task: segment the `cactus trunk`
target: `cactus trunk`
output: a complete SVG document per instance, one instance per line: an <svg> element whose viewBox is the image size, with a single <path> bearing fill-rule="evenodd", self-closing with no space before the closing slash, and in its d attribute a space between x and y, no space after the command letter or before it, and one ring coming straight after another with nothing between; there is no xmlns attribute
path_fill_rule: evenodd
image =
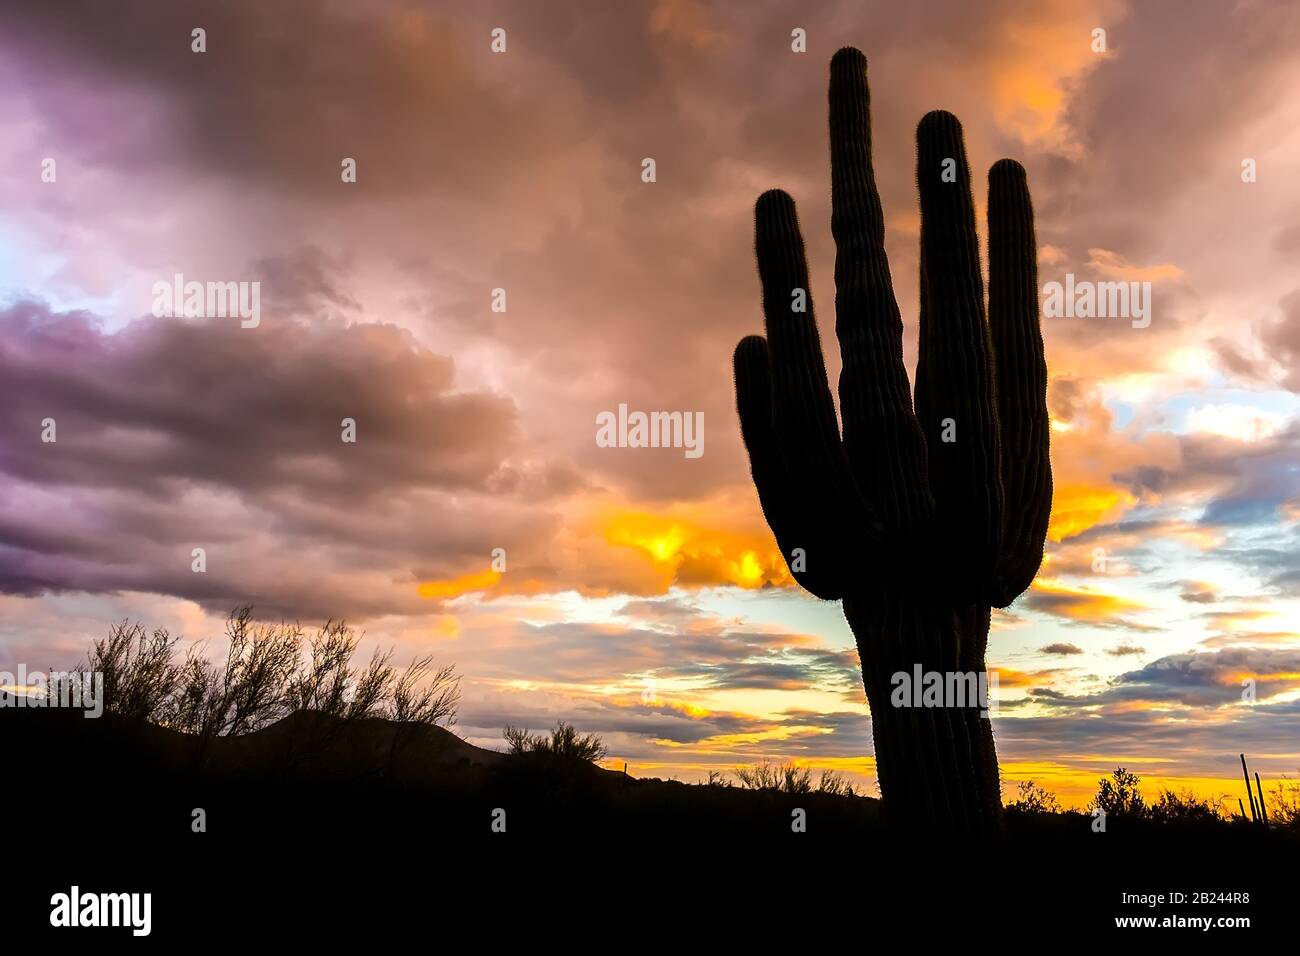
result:
<svg viewBox="0 0 1300 956"><path fill-rule="evenodd" d="M957 830L981 830L995 826L1000 812L1000 780L990 720L976 700L939 707L894 707L895 675L915 672L946 674L983 674L989 612L973 607L960 614L940 610L913 597L860 603L852 598L844 600L845 615L856 636L871 715L876 767L882 797L891 813L910 822Z"/></svg>

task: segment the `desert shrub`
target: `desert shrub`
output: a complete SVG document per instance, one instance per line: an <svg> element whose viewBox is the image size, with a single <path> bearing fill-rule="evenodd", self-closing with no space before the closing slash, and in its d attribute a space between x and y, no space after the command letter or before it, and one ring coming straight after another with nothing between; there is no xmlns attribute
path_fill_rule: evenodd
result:
<svg viewBox="0 0 1300 956"><path fill-rule="evenodd" d="M1006 809L1011 811L1031 813L1061 813L1061 807L1055 794L1030 779L1017 783L1017 798L1006 805Z"/></svg>
<svg viewBox="0 0 1300 956"><path fill-rule="evenodd" d="M1269 822L1273 826L1286 827L1300 830L1300 781L1284 775L1271 788L1265 790L1265 808Z"/></svg>
<svg viewBox="0 0 1300 956"><path fill-rule="evenodd" d="M801 794L813 792L813 788L810 769L799 768L793 762L777 765L764 761L752 767L737 767L734 773L743 788L758 790L775 790L786 793Z"/></svg>
<svg viewBox="0 0 1300 956"><path fill-rule="evenodd" d="M767 761L763 762L752 767L737 767L734 773L740 786L745 789L760 790L779 790L780 780L778 769Z"/></svg>
<svg viewBox="0 0 1300 956"><path fill-rule="evenodd" d="M549 749L552 754L563 757L593 762L603 759L609 751L601 739L594 734L579 734L571 724L559 723L552 731Z"/></svg>
<svg viewBox="0 0 1300 956"><path fill-rule="evenodd" d="M1122 767L1113 771L1111 778L1100 778L1098 792L1088 806L1089 811L1101 809L1108 815L1129 816L1144 816L1146 811L1144 801L1139 789L1140 777Z"/></svg>
<svg viewBox="0 0 1300 956"><path fill-rule="evenodd" d="M435 667L431 657L418 657L400 674L391 664L391 652L376 651L367 665L356 669L351 663L361 638L342 621L328 621L305 643L300 625L257 623L250 605L233 610L226 623L227 652L219 665L207 659L199 646L191 647L182 663L174 662L178 639L159 629L148 635L141 624L116 624L105 639L95 641L85 663L76 670L103 673L105 710L129 718L145 720L204 737L241 735L260 729L295 711L314 711L347 721L376 716L401 722L448 726L454 722L460 699L458 678L452 666Z"/></svg>
<svg viewBox="0 0 1300 956"><path fill-rule="evenodd" d="M1220 809L1221 800L1213 802L1207 799L1198 797L1190 791L1177 792L1165 789L1160 794L1157 802L1149 807L1147 813L1152 820L1164 823L1197 823L1220 822L1225 818Z"/></svg>
<svg viewBox="0 0 1300 956"><path fill-rule="evenodd" d="M781 788L783 792L800 794L812 792L811 771L806 768L799 768L791 763L784 765L781 769Z"/></svg>
<svg viewBox="0 0 1300 956"><path fill-rule="evenodd" d="M821 773L816 792L839 796L857 796L854 786L839 773L829 769L823 769Z"/></svg>
<svg viewBox="0 0 1300 956"><path fill-rule="evenodd" d="M224 667L216 668L206 684L209 692L203 703L200 730L205 736L222 735L237 736L254 731L281 718L293 709L292 684L299 667L302 644L301 629L294 625L259 624L253 621L251 607L242 607L233 612L227 622L226 633L229 643Z"/></svg>
<svg viewBox="0 0 1300 956"><path fill-rule="evenodd" d="M393 685L391 708L387 715L397 722L451 727L455 722L461 698L458 679L453 665L436 666L430 654L414 660Z"/></svg>
<svg viewBox="0 0 1300 956"><path fill-rule="evenodd" d="M515 755L532 754L595 763L607 756L608 748L596 734L580 734L572 724L561 721L552 730L549 737L543 734L533 734L526 730L507 725L502 732L508 746L508 752Z"/></svg>
<svg viewBox="0 0 1300 956"><path fill-rule="evenodd" d="M164 629L156 629L149 635L140 623L122 622L111 627L108 637L94 641L85 664L76 669L76 673L97 672L103 675L104 711L130 719L164 721L170 716L173 708L172 694L179 677L177 666L173 664L174 650L179 638L173 637Z"/></svg>
<svg viewBox="0 0 1300 956"><path fill-rule="evenodd" d="M296 710L313 710L342 717L348 706L348 689L350 674L350 663L358 644L358 637L341 622L328 621L317 633L310 642L307 662L290 680L287 693L291 707Z"/></svg>
<svg viewBox="0 0 1300 956"><path fill-rule="evenodd" d="M546 740L539 735L534 735L525 729L516 728L507 724L503 731L503 737L507 744L507 752L513 755L521 755L536 752L542 749Z"/></svg>

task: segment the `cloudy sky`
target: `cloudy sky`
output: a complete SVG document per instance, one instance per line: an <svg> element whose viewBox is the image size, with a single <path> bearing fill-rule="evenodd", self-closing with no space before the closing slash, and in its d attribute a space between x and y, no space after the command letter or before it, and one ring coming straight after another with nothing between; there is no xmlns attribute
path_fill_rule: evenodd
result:
<svg viewBox="0 0 1300 956"><path fill-rule="evenodd" d="M1240 751L1268 778L1300 772L1300 272L1300 8L1285 2L708 3L703 1L479 3L170 2L13 2L0 11L0 670L72 664L113 621L129 618L211 640L234 605L305 623L342 616L403 657L430 650L465 676L460 733L494 747L505 723L541 728L561 717L602 735L634 774L691 778L768 758L834 768L872 783L871 730L852 639L839 610L795 589L757 507L734 411L729 357L737 339L761 328L751 215L757 193L780 185L800 203L817 299L833 301L825 85L830 54L852 43L870 60L877 172L910 369L915 361L918 223L913 130L925 111L945 107L961 117L974 169L1011 155L1026 165L1037 212L1041 278L1151 281L1153 320L1045 319L1056 494L1046 562L1034 587L995 619L989 658L1000 674L999 751L1007 784L1033 776L1076 804L1118 763L1159 784L1235 794ZM704 412L704 454L597 446L595 417L618 407ZM152 287L179 272L189 280L261 282L261 321L154 317ZM207 573L191 571L193 548L206 549ZM41 442L43 419L56 419L57 442ZM357 421L356 443L339 439L345 417ZM791 51L793 29L806 30L807 53ZM206 30L206 53L191 51L193 28ZM1256 703L1240 701L1245 678L1257 681ZM655 159L656 182L642 182L642 159Z"/></svg>

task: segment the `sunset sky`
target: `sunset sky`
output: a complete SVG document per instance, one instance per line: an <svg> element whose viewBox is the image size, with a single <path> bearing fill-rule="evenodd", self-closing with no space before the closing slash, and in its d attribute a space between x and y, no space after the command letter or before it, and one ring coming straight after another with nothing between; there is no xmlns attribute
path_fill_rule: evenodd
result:
<svg viewBox="0 0 1300 956"><path fill-rule="evenodd" d="M1046 559L1035 585L994 621L989 653L1001 690L995 729L1007 796L1030 776L1077 806L1117 764L1142 774L1148 795L1162 785L1238 795L1241 751L1267 781L1300 774L1300 57L1300 7L1288 2L564 2L13 2L0 11L0 671L71 665L113 621L131 618L213 644L234 605L306 624L342 616L402 660L429 651L464 675L459 733L480 746L499 747L504 724L543 729L561 718L600 735L633 774L692 779L770 758L841 770L874 789L870 724L852 637L839 608L795 587L759 511L734 411L730 355L739 337L762 329L751 214L759 192L781 186L799 202L831 380L836 378L826 101L827 61L839 46L857 45L870 61L876 167L910 370L915 362L919 217L915 185L915 124L928 109L947 108L963 120L981 230L987 166L1008 155L1026 166L1037 215L1040 278L1151 281L1153 320L1045 318L1056 493ZM153 317L153 285L178 273L197 281L260 281L262 322ZM597 446L596 415L628 408L704 412L704 453ZM339 441L344 417L357 420L357 443ZM792 29L807 30L807 53L791 52ZM40 441L44 418L57 420L57 443ZM206 29L207 53L191 52L193 28ZM193 548L206 549L207 573L191 571ZM1257 680L1257 702L1241 702L1243 679ZM506 29L506 53L490 50L493 28ZM356 159L357 183L340 181L346 157Z"/></svg>

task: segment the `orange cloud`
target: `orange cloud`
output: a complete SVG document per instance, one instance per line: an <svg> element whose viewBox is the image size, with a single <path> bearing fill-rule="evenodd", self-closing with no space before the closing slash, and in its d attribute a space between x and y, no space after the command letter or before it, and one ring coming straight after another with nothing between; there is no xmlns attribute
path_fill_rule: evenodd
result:
<svg viewBox="0 0 1300 956"><path fill-rule="evenodd" d="M501 580L502 575L495 571L488 571L469 573L450 580L437 580L421 583L418 590L421 597L436 599L450 599L469 592L486 590Z"/></svg>
<svg viewBox="0 0 1300 956"><path fill-rule="evenodd" d="M1222 677L1220 682L1227 686L1237 686L1247 679L1251 679L1262 682L1291 682L1300 681L1300 672L1291 672L1287 671L1266 673L1246 671L1241 671L1231 674L1226 674Z"/></svg>
<svg viewBox="0 0 1300 956"><path fill-rule="evenodd" d="M672 587L694 588L728 586L750 589L794 586L794 581L748 487L740 495L726 494L697 502L679 502L657 508L609 496L594 503L579 502L550 537L509 548L509 568L506 572L476 571L420 583L417 592L426 599L449 600L474 591L493 597L508 595L534 596L572 591L589 598L619 594L646 596L666 594Z"/></svg>
<svg viewBox="0 0 1300 956"><path fill-rule="evenodd" d="M993 78L993 111L998 125L1020 137L1025 143L1080 159L1085 151L1076 132L1067 121L1069 90L1104 62L1105 55L1093 52L1091 33L1102 10L1085 11L1065 4L1048 8L1051 12L1040 19L1020 16L1002 30L1002 40L988 66ZM1123 18L1123 6L1104 3L1104 22L1112 24Z"/></svg>
<svg viewBox="0 0 1300 956"><path fill-rule="evenodd" d="M1279 616L1279 610L1267 608L1238 608L1225 611L1213 612L1204 615L1211 625L1223 631L1234 632L1242 630L1249 624Z"/></svg>
<svg viewBox="0 0 1300 956"><path fill-rule="evenodd" d="M1058 669L1048 669L1032 671L1024 671L1013 668L997 666L989 669L997 674L998 688L1040 686L1051 683L1062 671Z"/></svg>
<svg viewBox="0 0 1300 956"><path fill-rule="evenodd" d="M433 620L433 629L436 634L448 637L455 637L459 635L460 627L458 619L452 615L441 615Z"/></svg>
<svg viewBox="0 0 1300 956"><path fill-rule="evenodd" d="M707 49L720 43L727 36L711 22L711 15L708 7L695 0L657 0L650 14L649 25L651 34L667 36L697 49Z"/></svg>
<svg viewBox="0 0 1300 956"><path fill-rule="evenodd" d="M1059 542L1082 533L1107 518L1115 516L1117 510L1130 507L1138 501L1134 496L1117 488L1083 484L1067 484L1054 489L1052 511L1049 523L1048 536L1051 541Z"/></svg>
<svg viewBox="0 0 1300 956"><path fill-rule="evenodd" d="M1116 252L1102 248L1089 248L1088 266L1107 277L1127 281L1149 281L1153 282L1179 278L1183 273L1182 269L1172 264L1165 264L1143 267L1132 265Z"/></svg>
<svg viewBox="0 0 1300 956"><path fill-rule="evenodd" d="M635 511L616 511L603 520L604 541L615 547L636 549L660 571L670 571L673 583L692 585L733 585L749 589L771 586L789 586L792 580L785 562L770 536L718 529L696 523L686 518Z"/></svg>
<svg viewBox="0 0 1300 956"><path fill-rule="evenodd" d="M1083 586L1074 586L1053 580L1040 578L1033 583L1031 590L1040 597L1032 602L1032 606L1078 621L1097 623L1107 623L1112 622L1126 612L1147 610L1147 606L1129 598Z"/></svg>
<svg viewBox="0 0 1300 956"><path fill-rule="evenodd" d="M1200 643L1207 648L1218 648L1234 646L1266 646L1272 644L1288 645L1300 642L1300 635L1294 631L1246 631L1219 634L1204 640Z"/></svg>
<svg viewBox="0 0 1300 956"><path fill-rule="evenodd" d="M756 731L714 735L692 743L683 743L662 739L655 740L655 744L671 748L688 747L705 753L718 750L727 751L758 743L773 741L787 741L832 734L834 728L806 725L777 725Z"/></svg>

